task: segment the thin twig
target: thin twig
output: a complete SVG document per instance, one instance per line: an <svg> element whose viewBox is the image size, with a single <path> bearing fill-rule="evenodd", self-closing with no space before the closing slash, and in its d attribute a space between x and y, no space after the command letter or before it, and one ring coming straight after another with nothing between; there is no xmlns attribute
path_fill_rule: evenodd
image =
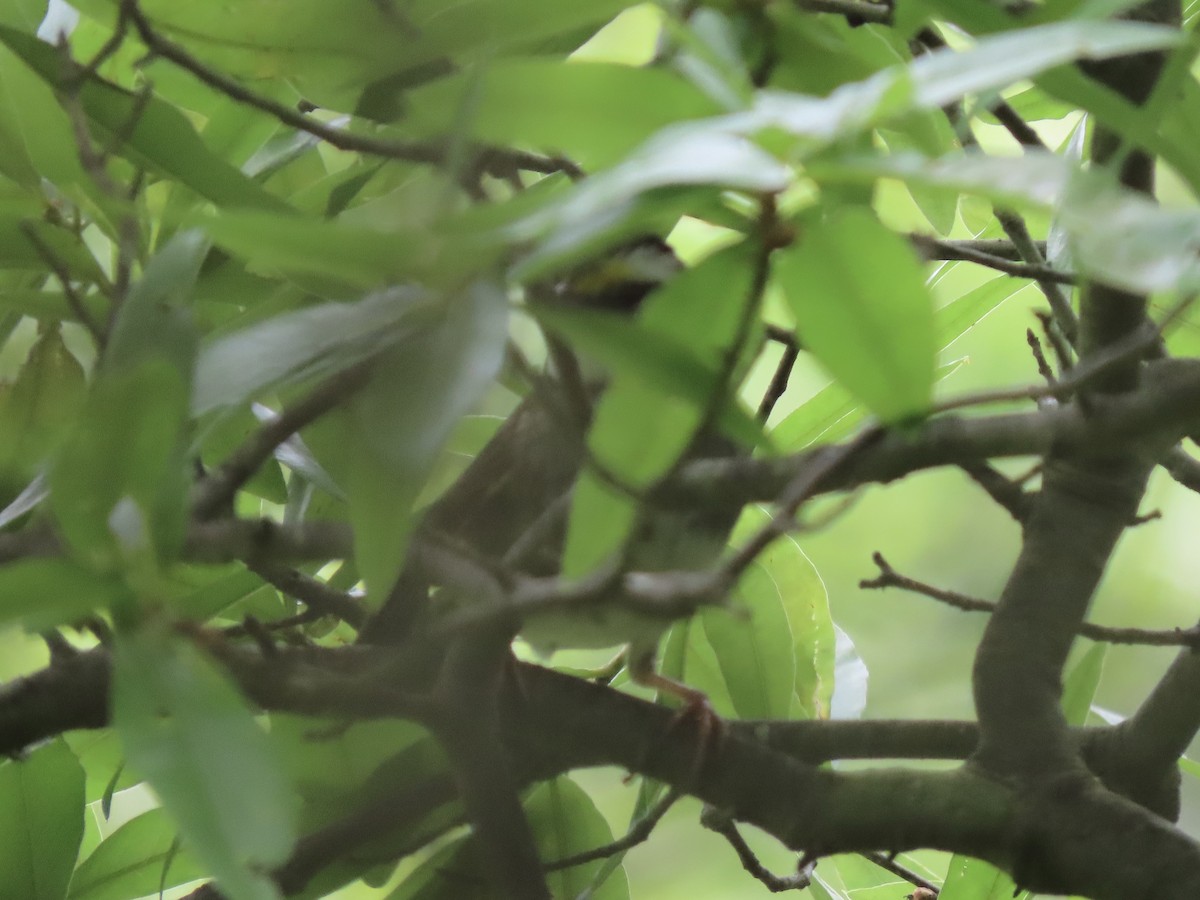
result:
<svg viewBox="0 0 1200 900"><path fill-rule="evenodd" d="M930 256L931 259L964 259L963 253L974 253L996 258L1011 262L1021 262L1021 256L1011 241L1003 239L938 239L936 245L930 243L926 248L927 253L931 252L944 253L945 255ZM1034 246L1043 257L1047 253L1046 241L1035 241ZM909 238L926 240L928 236L913 234ZM1057 270L1049 270L1057 273Z"/></svg>
<svg viewBox="0 0 1200 900"><path fill-rule="evenodd" d="M701 824L706 828L724 837L736 853L744 869L770 891L774 893L808 888L811 882L812 863L801 857L797 873L787 876L778 876L765 867L741 835L731 817L725 812L716 810L712 807L706 807L701 816Z"/></svg>
<svg viewBox="0 0 1200 900"><path fill-rule="evenodd" d="M768 545L794 528L794 519L799 509L811 496L822 480L884 434L884 430L877 426L870 426L862 431L853 439L843 445L823 448L821 453L785 487L777 499L775 512L768 521L739 548L727 557L714 573L718 586L730 587Z"/></svg>
<svg viewBox="0 0 1200 900"><path fill-rule="evenodd" d="M438 165L446 164L452 155L449 141L404 141L384 139L353 133L313 120L295 109L249 90L235 80L207 66L182 47L158 33L134 0L123 0L122 8L146 45L154 54L174 63L204 83L235 101L267 113L282 123L312 135L341 150L363 153L383 158ZM573 178L582 177L582 171L571 161L561 157L548 157L522 151L476 145L471 150L488 169L501 162L508 167L545 174L561 172Z"/></svg>
<svg viewBox="0 0 1200 900"><path fill-rule="evenodd" d="M663 817L682 795L678 789L671 789L640 818L633 822L625 835L603 846L545 863L544 867L546 871L556 871L574 867L598 860L605 859L627 851L647 840Z"/></svg>
<svg viewBox="0 0 1200 900"><path fill-rule="evenodd" d="M938 588L900 574L886 560L880 553L876 552L871 558L881 571L877 578L860 580L859 587L866 590L895 587L925 596L964 611L990 613L995 611L996 603L963 594ZM1200 647L1200 625L1185 629L1178 628L1158 630L1104 626L1086 622L1079 625L1077 633L1092 640L1118 644L1154 646L1177 646Z"/></svg>
<svg viewBox="0 0 1200 900"><path fill-rule="evenodd" d="M365 621L367 613L363 605L350 594L334 589L324 582L289 567L262 561L253 561L246 563L248 569L283 593L305 604L309 610L321 616L334 616L357 628Z"/></svg>
<svg viewBox="0 0 1200 900"><path fill-rule="evenodd" d="M105 336L103 329L91 314L72 282L70 271L66 264L41 237L30 222L21 221L19 227L39 255L60 282L69 305L76 316L88 331L98 346L104 346Z"/></svg>
<svg viewBox="0 0 1200 900"><path fill-rule="evenodd" d="M1050 387L1056 383L1056 377L1045 356L1040 341L1031 328L1026 331L1027 342L1034 357L1039 373Z"/></svg>
<svg viewBox="0 0 1200 900"><path fill-rule="evenodd" d="M949 241L922 234L911 234L910 239L928 259L959 260L975 263L1011 276L1068 285L1078 283L1078 276L1073 273L1060 271L1048 265L1016 261L975 248L969 242Z"/></svg>
<svg viewBox="0 0 1200 900"><path fill-rule="evenodd" d="M771 416L778 402L787 389L792 371L799 357L800 345L795 335L783 329L770 329L766 332L768 339L780 344L783 348L783 353L757 411L759 421L765 423Z"/></svg>
<svg viewBox="0 0 1200 900"><path fill-rule="evenodd" d="M877 852L867 852L860 854L863 858L901 878L915 886L932 892L935 897L939 892L939 888L934 884L907 867L897 862L893 855Z"/></svg>
<svg viewBox="0 0 1200 900"><path fill-rule="evenodd" d="M1054 352L1060 373L1067 371L1074 365L1074 357L1073 352L1058 329L1054 325L1054 320L1050 314L1042 310L1035 310L1034 315L1038 320L1044 336Z"/></svg>
<svg viewBox="0 0 1200 900"><path fill-rule="evenodd" d="M1158 324L1147 323L1139 330L1114 343L1068 371L1051 385L1035 385L970 394L935 403L930 414L941 413L962 408L992 403L1065 397L1077 393L1093 380L1113 368L1141 355L1161 341L1164 330L1186 311L1195 300L1195 296L1186 296L1174 305Z"/></svg>
<svg viewBox="0 0 1200 900"><path fill-rule="evenodd" d="M373 360L367 360L331 376L300 401L260 427L197 486L193 514L200 519L210 518L228 511L236 493L271 456L280 445L299 430L335 408L365 384L369 376Z"/></svg>
<svg viewBox="0 0 1200 900"><path fill-rule="evenodd" d="M1025 523L1031 510L1033 495L1023 490L1020 483L1009 479L985 461L964 463L959 467L992 498L991 499L1004 509L1019 523Z"/></svg>

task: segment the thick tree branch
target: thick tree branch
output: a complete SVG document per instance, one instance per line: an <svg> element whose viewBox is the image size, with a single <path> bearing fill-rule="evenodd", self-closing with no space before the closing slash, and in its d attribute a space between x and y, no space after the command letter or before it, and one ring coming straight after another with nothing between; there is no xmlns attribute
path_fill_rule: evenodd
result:
<svg viewBox="0 0 1200 900"><path fill-rule="evenodd" d="M1186 886L1196 847L1143 810L1090 790L1064 792L1037 799L1040 814L1013 827L1017 798L1003 785L968 769L947 773L894 769L847 773L812 768L760 742L758 725L737 726L708 756L697 774L694 737L671 725L673 712L603 687L537 667L521 665L518 683L505 687L501 707L504 740L513 758L522 760L521 779L538 779L576 768L609 763L681 786L738 819L764 828L792 848L812 854L934 847L977 855L1002 865L1014 865L1034 837L1057 873L1090 884L1096 877L1076 867L1108 871L1080 840L1093 838L1089 816L1096 803L1102 819L1118 826L1155 872L1172 873ZM334 651L286 650L266 660L256 650L225 647L219 654L250 698L265 708L320 715L367 717L399 715L426 719L431 713L411 692L381 687L381 660L391 658L383 649L352 647ZM50 670L25 682L39 685L41 709L57 709L59 697L84 697L92 701L86 715L75 702L75 718L59 714L53 731L35 735L25 728L26 739L36 739L73 727L102 725L108 668L107 651L80 653L81 674L69 682ZM1099 898L1137 898L1141 872L1118 873L1110 887L1095 894ZM406 671L420 682L426 661L391 667L392 684L416 686L402 677ZM818 727L842 725L865 729L869 723L790 723ZM1042 834L1044 820L1064 823L1064 830ZM416 824L397 809L397 829ZM1101 849L1115 859L1118 850L1101 842ZM324 846L348 847L351 842L330 840ZM1181 890L1154 896L1185 898ZM949 725L967 735L971 725ZM444 798L444 785L430 796Z"/></svg>

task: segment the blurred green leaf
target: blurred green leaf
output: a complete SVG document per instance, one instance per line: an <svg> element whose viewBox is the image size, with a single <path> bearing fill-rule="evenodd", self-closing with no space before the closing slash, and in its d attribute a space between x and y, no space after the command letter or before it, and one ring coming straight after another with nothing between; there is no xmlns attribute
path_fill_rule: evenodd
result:
<svg viewBox="0 0 1200 900"><path fill-rule="evenodd" d="M103 283L104 275L80 237L66 228L52 223L43 203L29 199L13 199L0 197L0 267L24 270L45 270L49 266L48 255L82 281Z"/></svg>
<svg viewBox="0 0 1200 900"><path fill-rule="evenodd" d="M540 59L516 59L497 62L477 72L473 70L444 79L409 93L404 126L420 134L436 135L455 128L468 91L472 108L465 123L472 138L501 145L530 145L566 155L590 172L618 161L655 132L677 121L713 115L721 109L685 82L667 71L606 63L556 61Z"/></svg>
<svg viewBox="0 0 1200 900"><path fill-rule="evenodd" d="M432 305L419 288L395 288L369 295L355 303L329 303L283 314L215 339L200 351L190 409L196 416L241 404L265 390L311 378L331 375L367 358L410 333L416 316L427 314Z"/></svg>
<svg viewBox="0 0 1200 900"><path fill-rule="evenodd" d="M810 174L819 181L871 180L881 177L897 178L908 184L970 192L1004 204L1050 206L1061 196L1071 175L1071 166L1059 156L1032 151L1020 157L989 156L974 152L963 152L932 159L913 153L899 153L887 156L858 156L833 160L825 158L811 165Z"/></svg>
<svg viewBox="0 0 1200 900"><path fill-rule="evenodd" d="M296 838L294 800L276 762L268 740L234 688L193 644L175 639L158 627L145 626L120 636L114 656L113 724L121 737L129 761L155 789L195 857L208 867L231 900L278 900L280 894L261 871L285 860Z"/></svg>
<svg viewBox="0 0 1200 900"><path fill-rule="evenodd" d="M507 228L507 233L516 240L543 239L543 244L520 264L513 274L520 280L540 275L548 260L554 263L573 249L593 243L604 230L615 231L638 212L637 201L671 187L701 186L770 193L782 191L792 182L792 170L740 133L743 122L730 117L676 123L659 131L617 165L576 184L572 189Z"/></svg>
<svg viewBox="0 0 1200 900"><path fill-rule="evenodd" d="M776 256L775 275L795 316L804 345L834 376L838 382L861 398L884 421L895 422L920 413L928 407L934 374L935 342L932 302L925 287L922 268L906 241L882 226L870 213L850 209L832 220L812 223L796 248L788 248Z"/></svg>
<svg viewBox="0 0 1200 900"><path fill-rule="evenodd" d="M340 481L347 493L355 538L356 562L371 595L381 603L403 561L414 518L412 509L438 455L459 420L476 405L501 368L507 336L507 299L498 285L480 282L446 302L440 316L383 355L373 368L371 382L355 395L346 411L334 417L345 430L341 439L350 443L350 469Z"/></svg>
<svg viewBox="0 0 1200 900"><path fill-rule="evenodd" d="M147 360L162 360L174 368L186 389L190 389L198 341L192 310L192 296L201 267L208 254L209 244L205 236L195 230L176 233L149 262L121 305L113 325L103 357L103 372L108 373L132 371Z"/></svg>
<svg viewBox="0 0 1200 900"><path fill-rule="evenodd" d="M10 134L22 168L27 167L65 191L89 183L80 162L74 134L68 117L48 85L33 72L9 49L0 47L0 129ZM17 161L10 158L4 164L6 170Z"/></svg>
<svg viewBox="0 0 1200 900"><path fill-rule="evenodd" d="M84 402L87 389L83 369L63 342L60 327L51 324L38 338L12 384L0 394L0 477L26 480L44 469L49 457L69 431Z"/></svg>
<svg viewBox="0 0 1200 900"><path fill-rule="evenodd" d="M30 900L59 900L66 896L83 832L84 816L84 773L76 758L60 738L33 751L22 761L10 760L0 766L0 831L6 838L0 845L0 883L8 895Z"/></svg>
<svg viewBox="0 0 1200 900"><path fill-rule="evenodd" d="M175 107L152 96L144 106L137 96L92 75L78 89L79 102L90 120L107 142L117 135L127 136L127 142L116 142L117 149L132 156L133 160L185 185L219 206L280 209L286 206L206 147L187 118ZM70 80L79 73L63 65L61 54L53 47L18 31L0 25L0 41L54 89L68 92L74 89Z"/></svg>
<svg viewBox="0 0 1200 900"><path fill-rule="evenodd" d="M119 900L148 895L205 877L206 871L185 849L178 846L178 838L174 826L164 809L152 809L127 822L102 841L95 851L80 864L72 879L68 900Z"/></svg>
<svg viewBox="0 0 1200 900"><path fill-rule="evenodd" d="M97 574L94 570L67 559L50 558L20 560L0 566L0 620L22 623L29 631L37 631L77 621L87 615L110 606L128 596L128 589L122 581Z"/></svg>
<svg viewBox="0 0 1200 900"><path fill-rule="evenodd" d="M252 81L291 79L307 97L320 105L348 109L368 82L395 74L448 67L447 56L468 62L513 52L590 24L598 26L621 10L625 2L605 0L563 4L550 0L525 0L519 3L484 0L448 6L439 0L396 3L371 0L345 0L333 8L327 0L297 0L284 9L269 0L238 0L224 7L182 6L163 0L149 0L142 5L150 18L167 36L193 49L204 61ZM87 14L110 21L112 4L107 0L82 0L76 5Z"/></svg>
<svg viewBox="0 0 1200 900"><path fill-rule="evenodd" d="M69 437L50 473L51 505L63 535L81 560L103 571L120 563L172 560L181 547L185 528L187 496L186 450L187 392L179 371L169 362L150 359L131 371L110 373L95 383L73 434Z"/></svg>
<svg viewBox="0 0 1200 900"><path fill-rule="evenodd" d="M588 447L594 457L624 483L645 489L662 477L689 447L707 412L721 367L736 337L744 306L756 299L750 297L755 248L749 243L732 246L679 273L643 301L635 322L624 315L564 307L538 307L534 313L570 336L574 345L606 365L613 378L599 401L588 437ZM573 495L563 569L569 575L582 574L612 555L623 543L635 521L635 502L592 473L585 473ZM761 427L736 403L723 405L716 420L722 428L749 446L759 442Z"/></svg>
<svg viewBox="0 0 1200 900"><path fill-rule="evenodd" d="M325 221L259 211L233 211L198 220L216 243L261 269L323 277L361 288L377 288L420 277L458 284L489 268L499 250L494 241L460 234L452 238L435 230L381 230L333 221ZM472 263L465 267L464 257Z"/></svg>
<svg viewBox="0 0 1200 900"><path fill-rule="evenodd" d="M46 15L49 0L6 0L0 7L0 23L22 29L30 33L34 33Z"/></svg>
<svg viewBox="0 0 1200 900"><path fill-rule="evenodd" d="M525 808L541 858L551 861L606 845L613 840L611 829L586 792L565 775L541 784L530 793ZM396 890L387 895L387 900L485 900L502 900L499 896L487 888L476 867L473 838L467 837L442 848L419 866ZM582 865L547 873L548 883L554 897L574 898L590 886L604 860L595 860ZM623 869L618 869L589 895L593 900L626 900L630 894Z"/></svg>

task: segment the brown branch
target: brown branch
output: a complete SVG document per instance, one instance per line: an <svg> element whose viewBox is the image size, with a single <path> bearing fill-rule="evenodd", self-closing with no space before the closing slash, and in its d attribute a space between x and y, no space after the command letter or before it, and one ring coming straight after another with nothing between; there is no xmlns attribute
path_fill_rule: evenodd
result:
<svg viewBox="0 0 1200 900"><path fill-rule="evenodd" d="M920 234L911 234L910 239L927 259L956 260L968 261L1016 277L1072 286L1078 281L1078 276L1073 273L1061 271L1044 264L1036 264L1015 260L974 248L970 242L942 240L936 237Z"/></svg>
<svg viewBox="0 0 1200 900"><path fill-rule="evenodd" d="M329 615L334 616L357 628L365 621L367 613L366 608L357 598L331 587L324 582L291 568L264 561L251 561L246 564L249 569L281 592L302 602L312 611L321 616Z"/></svg>
<svg viewBox="0 0 1200 900"><path fill-rule="evenodd" d="M796 873L789 876L778 876L764 866L739 832L735 823L729 815L710 806L705 808L701 816L701 824L706 828L722 836L734 850L745 871L761 883L773 894L793 890L803 890L811 884L812 863L801 862Z"/></svg>
<svg viewBox="0 0 1200 900"><path fill-rule="evenodd" d="M927 252L938 251L946 256L930 256L929 259L964 259L963 253L979 254L1011 262L1021 262L1022 258L1011 240L999 239L937 239L936 245L927 242L934 240L927 236L914 234L909 236L924 241ZM1034 246L1043 257L1047 251L1046 241L1035 241ZM1048 270L1061 275L1057 270Z"/></svg>

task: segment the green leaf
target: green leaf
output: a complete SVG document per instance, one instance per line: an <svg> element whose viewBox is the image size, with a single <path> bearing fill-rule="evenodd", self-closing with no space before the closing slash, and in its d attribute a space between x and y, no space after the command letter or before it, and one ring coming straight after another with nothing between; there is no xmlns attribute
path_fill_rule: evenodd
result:
<svg viewBox="0 0 1200 900"><path fill-rule="evenodd" d="M611 829L588 795L568 777L563 776L541 784L531 792L524 805L541 858L551 861L603 846L613 841ZM418 867L395 891L388 895L387 900L460 900L464 895L464 885L471 885L470 900L502 900L486 887L478 870L473 838L467 837L441 849ZM576 867L547 873L547 881L554 897L575 898L590 886L605 861L595 860ZM629 890L623 869L619 868L589 895L594 900L627 900Z"/></svg>
<svg viewBox="0 0 1200 900"><path fill-rule="evenodd" d="M44 204L26 199L13 199L0 197L0 268L43 271L47 268L46 252L82 281L103 283L104 275L81 238L67 229L43 220ZM39 243L31 241L30 230Z"/></svg>
<svg viewBox="0 0 1200 900"><path fill-rule="evenodd" d="M755 300L750 296L755 250L750 243L728 247L678 274L643 301L635 322L623 315L562 307L539 307L534 313L567 334L578 349L605 364L614 376L598 404L587 440L593 456L624 483L645 489L668 472L690 445L707 412L724 360L732 348L746 304ZM635 521L635 503L592 474L586 472L573 496L563 568L568 575L583 574L610 556L622 545ZM727 403L717 421L743 443L756 444L761 436L760 426L738 405Z"/></svg>
<svg viewBox="0 0 1200 900"><path fill-rule="evenodd" d="M0 47L0 130L8 130L19 150L21 163L62 189L68 189L89 182L79 160L76 137L72 130L70 120L48 85L32 71L9 49ZM11 166L14 161L8 160L4 166Z"/></svg>
<svg viewBox="0 0 1200 900"><path fill-rule="evenodd" d="M193 644L173 639L168 632L147 626L119 637L114 658L113 723L124 745L129 764L145 776L180 829L188 848L217 878L223 891L233 900L278 900L280 894L261 871L285 860L296 839L294 801L271 750L270 744L235 689Z"/></svg>
<svg viewBox="0 0 1200 900"><path fill-rule="evenodd" d="M825 588L817 572L794 539L786 537L773 542L739 581L730 610L706 610L699 617L737 714L743 718L827 718L834 684L835 636ZM732 542L738 544L765 523L769 513L753 507L745 511L734 531Z"/></svg>
<svg viewBox="0 0 1200 900"><path fill-rule="evenodd" d="M700 623L715 654L737 715L747 719L777 719L789 717L796 669L791 632L782 597L767 571L757 565L751 567L742 577L734 594L734 610L704 610L700 617Z"/></svg>
<svg viewBox="0 0 1200 900"><path fill-rule="evenodd" d="M371 382L352 399L348 412L335 418L345 429L341 439L350 443L350 470L339 481L346 488L355 538L356 562L371 595L381 602L402 564L413 523L413 506L438 455L459 420L476 405L501 368L507 334L507 298L497 285L479 282L446 303L439 319L416 331L381 358L373 368Z"/></svg>
<svg viewBox="0 0 1200 900"><path fill-rule="evenodd" d="M860 409L860 405L854 396L834 380L823 387L784 418L770 432L773 446L781 453L794 452L809 446L827 434L827 441L836 440L831 431L837 427L839 431L862 418L855 413Z"/></svg>
<svg viewBox="0 0 1200 900"><path fill-rule="evenodd" d="M102 141L109 141L118 135L126 138L128 144L117 142L118 151L129 155L135 163L147 166L165 176L185 185L219 206L243 206L278 210L286 206L225 161L208 150L182 112L165 102L152 97L145 104L135 95L93 75L88 77L78 89L79 101ZM0 25L0 41L55 90L71 91L71 81L80 71L63 65L62 55L54 48L27 34Z"/></svg>
<svg viewBox="0 0 1200 900"><path fill-rule="evenodd" d="M636 201L662 189L692 186L712 186L752 192L778 193L791 184L792 170L744 136L746 122L730 117L677 123L658 132L616 166L582 181L557 199L507 228L514 239L545 238L545 244L518 266L514 275L522 279L536 275L547 258L558 259L574 248L596 239L598 226L615 230L623 220L636 214Z"/></svg>
<svg viewBox="0 0 1200 900"><path fill-rule="evenodd" d="M472 274L484 271L494 262L499 249L493 237L480 238L467 234L448 235L433 229L377 229L336 221L327 221L261 211L234 211L197 219L216 243L260 268L295 274L317 276L360 288L378 288L410 279L436 279L444 283L461 284Z"/></svg>
<svg viewBox="0 0 1200 900"><path fill-rule="evenodd" d="M526 801L525 808L541 857L548 861L562 858L611 843L613 836L609 825L587 793L568 777L563 776L539 785ZM553 895L561 897L576 897L593 883L595 874L604 863L601 859L583 865L550 873L547 879ZM630 895L623 869L617 869L611 877L590 894L592 900L622 900Z"/></svg>
<svg viewBox="0 0 1200 900"><path fill-rule="evenodd" d="M68 440L50 474L50 503L65 538L82 560L102 571L123 562L174 559L182 544L187 512L186 450L187 392L180 371L170 362L149 359L132 370L107 373L96 382L73 435Z"/></svg>
<svg viewBox="0 0 1200 900"><path fill-rule="evenodd" d="M966 94L997 90L1051 68L1081 58L1100 58L1170 46L1178 42L1178 34L1171 29L1139 23L1071 22L1034 27L980 39L974 47L961 51L946 49L923 55L906 66L889 68L863 81L844 84L822 99L775 91L759 91L752 110L694 126L697 131L758 134L773 128L799 139L796 150L806 155L917 110L934 110L954 102Z"/></svg>
<svg viewBox="0 0 1200 900"><path fill-rule="evenodd" d="M718 362L713 354L690 346L680 337L619 314L590 309L540 306L533 311L538 319L570 340L574 347L638 389L681 400L693 409L704 409L720 372ZM748 444L756 444L761 438L761 428L751 415L736 404L728 404L719 412L718 423L723 431ZM662 471L662 460L644 463L643 475L631 471L631 477L648 478L653 470ZM703 319L698 313L685 313L691 321ZM685 284L697 284L689 279ZM634 398L634 406L641 402Z"/></svg>
<svg viewBox="0 0 1200 900"><path fill-rule="evenodd" d="M1192 292L1200 285L1200 265L1196 261L1194 248L1200 236L1200 216L1193 208L1163 208L1138 193L1119 187L1101 173L1076 171L1067 161L1050 154L1031 153L1017 159L966 154L930 160L908 155L815 167L813 175L819 179L889 175L912 183L939 184L977 193L999 202L1017 201L1047 207L1054 203L1058 227L1067 235L1072 259L1080 271L1114 286L1140 293L1171 291ZM1111 222L1122 222L1121 229L1112 229Z"/></svg>
<svg viewBox="0 0 1200 900"><path fill-rule="evenodd" d="M1000 275L957 297L935 312L939 346L943 349L964 334L1014 296L1028 287L1028 283L1004 275Z"/></svg>
<svg viewBox="0 0 1200 900"><path fill-rule="evenodd" d="M1181 757L1179 761L1179 766L1182 772L1194 778L1200 779L1200 763L1185 757Z"/></svg>
<svg viewBox="0 0 1200 900"><path fill-rule="evenodd" d="M1172 291L1187 294L1200 290L1200 265L1197 261L1195 249L1200 238L1200 215L1195 208L1173 209L1160 207L1154 202L1132 191L1119 189L1108 180L1093 173L1079 173L1071 181L1058 209L1058 225L1066 232L1071 259L1079 270L1114 286L1141 293ZM1120 222L1119 230L1111 225Z"/></svg>
<svg viewBox="0 0 1200 900"><path fill-rule="evenodd" d="M226 6L180 5L162 0L148 0L143 7L158 29L196 52L207 63L251 81L294 81L304 95L320 105L348 110L364 85L376 78L385 81L376 92L387 90L387 77L396 73L399 93L409 70L448 65L447 56L473 61L512 52L588 25L598 27L625 7L623 0L591 0L585 3L560 4L554 0L524 0L520 3L485 0L447 6L442 0L418 0L397 5L369 0L346 0L338 5L336 27L330 27L328 0L296 0L285 9L269 0L239 0ZM112 19L109 0L82 0L77 5L85 13L107 21Z"/></svg>
<svg viewBox="0 0 1200 900"><path fill-rule="evenodd" d="M45 329L31 348L28 357L8 390L0 394L0 477L24 480L44 470L47 460L68 433L83 404L86 393L86 382L83 369L63 341L60 327L55 324Z"/></svg>
<svg viewBox="0 0 1200 900"><path fill-rule="evenodd" d="M179 847L174 825L164 809L151 809L127 822L102 841L93 853L80 864L72 879L68 900L127 900L131 897L147 896L205 877L209 873L196 862L185 848Z"/></svg>
<svg viewBox="0 0 1200 900"><path fill-rule="evenodd" d="M879 134L886 144L891 154L921 147L929 156L936 156L954 149L953 133L941 112L913 116L908 122L896 123L895 129L880 130ZM931 188L909 182L906 187L914 202L936 232L942 234L949 234L956 224L958 203L957 192L937 187Z"/></svg>
<svg viewBox="0 0 1200 900"><path fill-rule="evenodd" d="M605 481L596 473L586 470L580 474L572 493L566 545L563 558L563 574L567 577L576 577L587 573L611 558L620 550L637 521L637 501Z"/></svg>
<svg viewBox="0 0 1200 900"><path fill-rule="evenodd" d="M431 308L431 303L417 288L394 288L351 303L330 303L276 316L214 340L200 351L191 402L192 413L196 416L241 404L263 391L302 380L334 374L390 346L415 327L414 317Z"/></svg>
<svg viewBox="0 0 1200 900"><path fill-rule="evenodd" d="M1070 725L1084 725L1100 680L1109 644L1100 642L1093 644L1067 674L1064 680L1062 700L1063 714Z"/></svg>
<svg viewBox="0 0 1200 900"><path fill-rule="evenodd" d="M34 751L23 761L11 760L0 766L0 831L6 839L0 843L0 881L6 894L28 900L61 900L66 894L83 833L84 817L84 772L63 740L59 739Z"/></svg>
<svg viewBox="0 0 1200 900"><path fill-rule="evenodd" d="M119 602L128 596L128 589L121 580L97 574L93 569L63 558L33 558L20 560L0 566L0 622L21 622L29 631L39 631L76 621L90 614Z"/></svg>
<svg viewBox="0 0 1200 900"><path fill-rule="evenodd" d="M605 63L521 59L501 61L487 67L458 74L412 92L406 97L405 127L423 135L437 135L455 128L469 93L471 107L465 123L471 138L500 145L531 145L564 154L591 172L618 161L654 133L676 121L699 118L720 112L719 107L669 71Z"/></svg>
<svg viewBox="0 0 1200 900"><path fill-rule="evenodd" d="M1008 875L985 862L956 854L951 860L943 886L938 896L940 900L1023 900L1031 895L1027 892L1018 890Z"/></svg>
<svg viewBox="0 0 1200 900"><path fill-rule="evenodd" d="M209 244L204 235L195 231L183 231L175 234L149 262L121 305L103 356L104 373L131 371L147 360L163 360L175 369L184 385L189 388L195 363L198 339L191 311L193 293L201 266L209 253Z"/></svg>
<svg viewBox="0 0 1200 900"><path fill-rule="evenodd" d="M35 33L46 15L48 7L48 0L6 0L0 7L0 23L22 29L30 33Z"/></svg>
<svg viewBox="0 0 1200 900"><path fill-rule="evenodd" d="M862 156L814 162L810 169L811 176L821 182L864 181L869 182L881 177L896 178L908 184L934 188L947 188L979 195L1003 204L1034 205L1047 208L1056 202L1065 190L1073 169L1066 160L1053 154L1031 151L1020 157L988 156L977 152L965 151L932 159L913 153L902 152L885 156Z"/></svg>
<svg viewBox="0 0 1200 900"><path fill-rule="evenodd" d="M1180 35L1175 29L1138 22L1072 21L1025 28L979 39L973 48L960 52L946 48L920 57L908 66L918 104L929 109L945 106L967 94L996 90L1065 63L1080 59L1102 59L1170 47L1180 42Z"/></svg>
<svg viewBox="0 0 1200 900"><path fill-rule="evenodd" d="M907 242L887 229L866 211L848 210L832 220L812 224L798 246L778 254L774 273L796 318L803 343L840 384L855 394L884 421L893 423L921 413L928 407L934 377L935 339L932 302L925 287L922 269Z"/></svg>

